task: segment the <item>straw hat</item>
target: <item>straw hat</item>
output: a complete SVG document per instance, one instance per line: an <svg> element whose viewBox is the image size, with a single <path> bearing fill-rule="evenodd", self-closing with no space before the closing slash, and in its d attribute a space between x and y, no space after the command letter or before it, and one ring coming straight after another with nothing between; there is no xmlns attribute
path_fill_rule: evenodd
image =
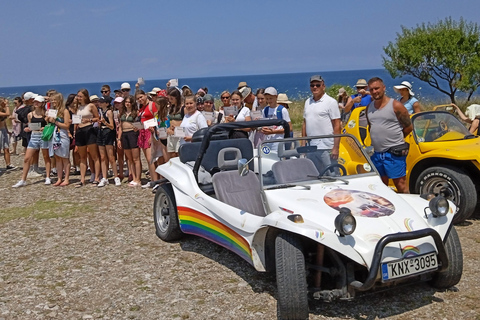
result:
<svg viewBox="0 0 480 320"><path fill-rule="evenodd" d="M367 87L368 85L366 80L364 79L358 79L357 84L356 82L355 87Z"/></svg>
<svg viewBox="0 0 480 320"><path fill-rule="evenodd" d="M277 99L277 103L282 104L291 104L292 102L288 100L288 98L287 94L283 93L279 93Z"/></svg>
<svg viewBox="0 0 480 320"><path fill-rule="evenodd" d="M338 96L343 96L346 92L346 91L343 87L339 89L338 92Z"/></svg>
<svg viewBox="0 0 480 320"><path fill-rule="evenodd" d="M412 88L411 84L407 81L403 81L400 85L394 86L394 91L398 93L400 93L400 90L405 88L408 89L410 96L414 96L414 94L412 90L411 90Z"/></svg>

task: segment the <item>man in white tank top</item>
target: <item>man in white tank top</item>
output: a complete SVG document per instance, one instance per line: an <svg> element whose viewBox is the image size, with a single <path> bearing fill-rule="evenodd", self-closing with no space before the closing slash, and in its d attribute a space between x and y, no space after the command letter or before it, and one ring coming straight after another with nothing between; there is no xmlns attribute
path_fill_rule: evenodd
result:
<svg viewBox="0 0 480 320"><path fill-rule="evenodd" d="M406 181L406 156L398 156L393 154L390 148L401 145L405 142L404 139L413 129L409 114L403 104L385 95L385 86L382 79L375 77L368 81L370 91L373 101L367 106L367 118L369 126L371 139L375 152L371 158L375 166L379 172L384 183L388 185L389 179L392 179L399 193L409 193L409 189Z"/></svg>

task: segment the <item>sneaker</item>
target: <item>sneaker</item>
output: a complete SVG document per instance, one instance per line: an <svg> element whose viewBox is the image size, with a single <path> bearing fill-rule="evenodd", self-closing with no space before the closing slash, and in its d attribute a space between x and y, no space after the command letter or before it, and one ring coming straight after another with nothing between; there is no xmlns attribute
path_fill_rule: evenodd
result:
<svg viewBox="0 0 480 320"><path fill-rule="evenodd" d="M46 178L45 181L45 185L50 185L51 183L51 179L50 178Z"/></svg>
<svg viewBox="0 0 480 320"><path fill-rule="evenodd" d="M121 186L121 181L119 177L115 177L114 179L115 183L115 186Z"/></svg>
<svg viewBox="0 0 480 320"><path fill-rule="evenodd" d="M142 185L142 188L152 188L153 187L153 183L151 182L147 182L146 184Z"/></svg>
<svg viewBox="0 0 480 320"><path fill-rule="evenodd" d="M7 172L9 170L13 170L17 168L17 167L11 165L7 165L6 168Z"/></svg>
<svg viewBox="0 0 480 320"><path fill-rule="evenodd" d="M30 178L35 178L42 177L42 174L39 173L33 170L32 170L28 172L27 177Z"/></svg>
<svg viewBox="0 0 480 320"><path fill-rule="evenodd" d="M108 180L107 179L103 179L103 177L97 186L98 187L103 187L109 184Z"/></svg>
<svg viewBox="0 0 480 320"><path fill-rule="evenodd" d="M11 187L16 188L17 188L21 187L26 186L26 181L22 180L20 180L20 181L16 183L16 184Z"/></svg>

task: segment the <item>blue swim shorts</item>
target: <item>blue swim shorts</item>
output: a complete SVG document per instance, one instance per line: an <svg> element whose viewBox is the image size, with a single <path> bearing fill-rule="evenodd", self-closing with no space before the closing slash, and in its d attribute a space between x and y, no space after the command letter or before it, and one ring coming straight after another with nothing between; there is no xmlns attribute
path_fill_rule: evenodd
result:
<svg viewBox="0 0 480 320"><path fill-rule="evenodd" d="M386 176L390 179L395 179L400 178L406 176L406 156L396 156L388 152L375 152L371 159L378 171L382 177Z"/></svg>

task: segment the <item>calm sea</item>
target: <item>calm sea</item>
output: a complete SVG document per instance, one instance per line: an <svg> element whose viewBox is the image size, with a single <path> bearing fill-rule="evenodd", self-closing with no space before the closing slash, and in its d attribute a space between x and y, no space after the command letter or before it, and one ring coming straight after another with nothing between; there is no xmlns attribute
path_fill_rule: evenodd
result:
<svg viewBox="0 0 480 320"><path fill-rule="evenodd" d="M397 97L397 94L393 90L393 86L401 83L401 81L410 81L417 98L421 101L426 100L438 102L448 102L448 97L424 83L412 77L406 76L401 78L393 79L385 69L371 69L369 70L338 71L299 73L256 75L231 76L196 78L183 78L179 79L179 86L189 85L191 89L195 91L202 87L208 87L210 93L219 98L220 93L224 90L232 91L237 88L239 81L245 81L254 91L258 88L273 86L280 92L286 93L291 100L303 100L310 94L309 85L309 77L314 74L320 74L325 79L327 87L334 84L339 84L353 87L358 79L362 78L367 80L375 76L382 78L386 84L388 96ZM118 89L123 81L114 82L66 84L50 85L8 87L0 88L0 96L11 98L18 96L27 91L31 91L40 94L45 94L47 90L54 89L66 96L71 93L75 93L81 88L85 88L89 91L90 95L95 94L100 96L100 89L103 84L108 84L113 90ZM157 80L145 80L145 85L141 87L146 92L150 91L153 87L165 88L168 79L159 79ZM137 80L132 80L128 81L133 88Z"/></svg>

